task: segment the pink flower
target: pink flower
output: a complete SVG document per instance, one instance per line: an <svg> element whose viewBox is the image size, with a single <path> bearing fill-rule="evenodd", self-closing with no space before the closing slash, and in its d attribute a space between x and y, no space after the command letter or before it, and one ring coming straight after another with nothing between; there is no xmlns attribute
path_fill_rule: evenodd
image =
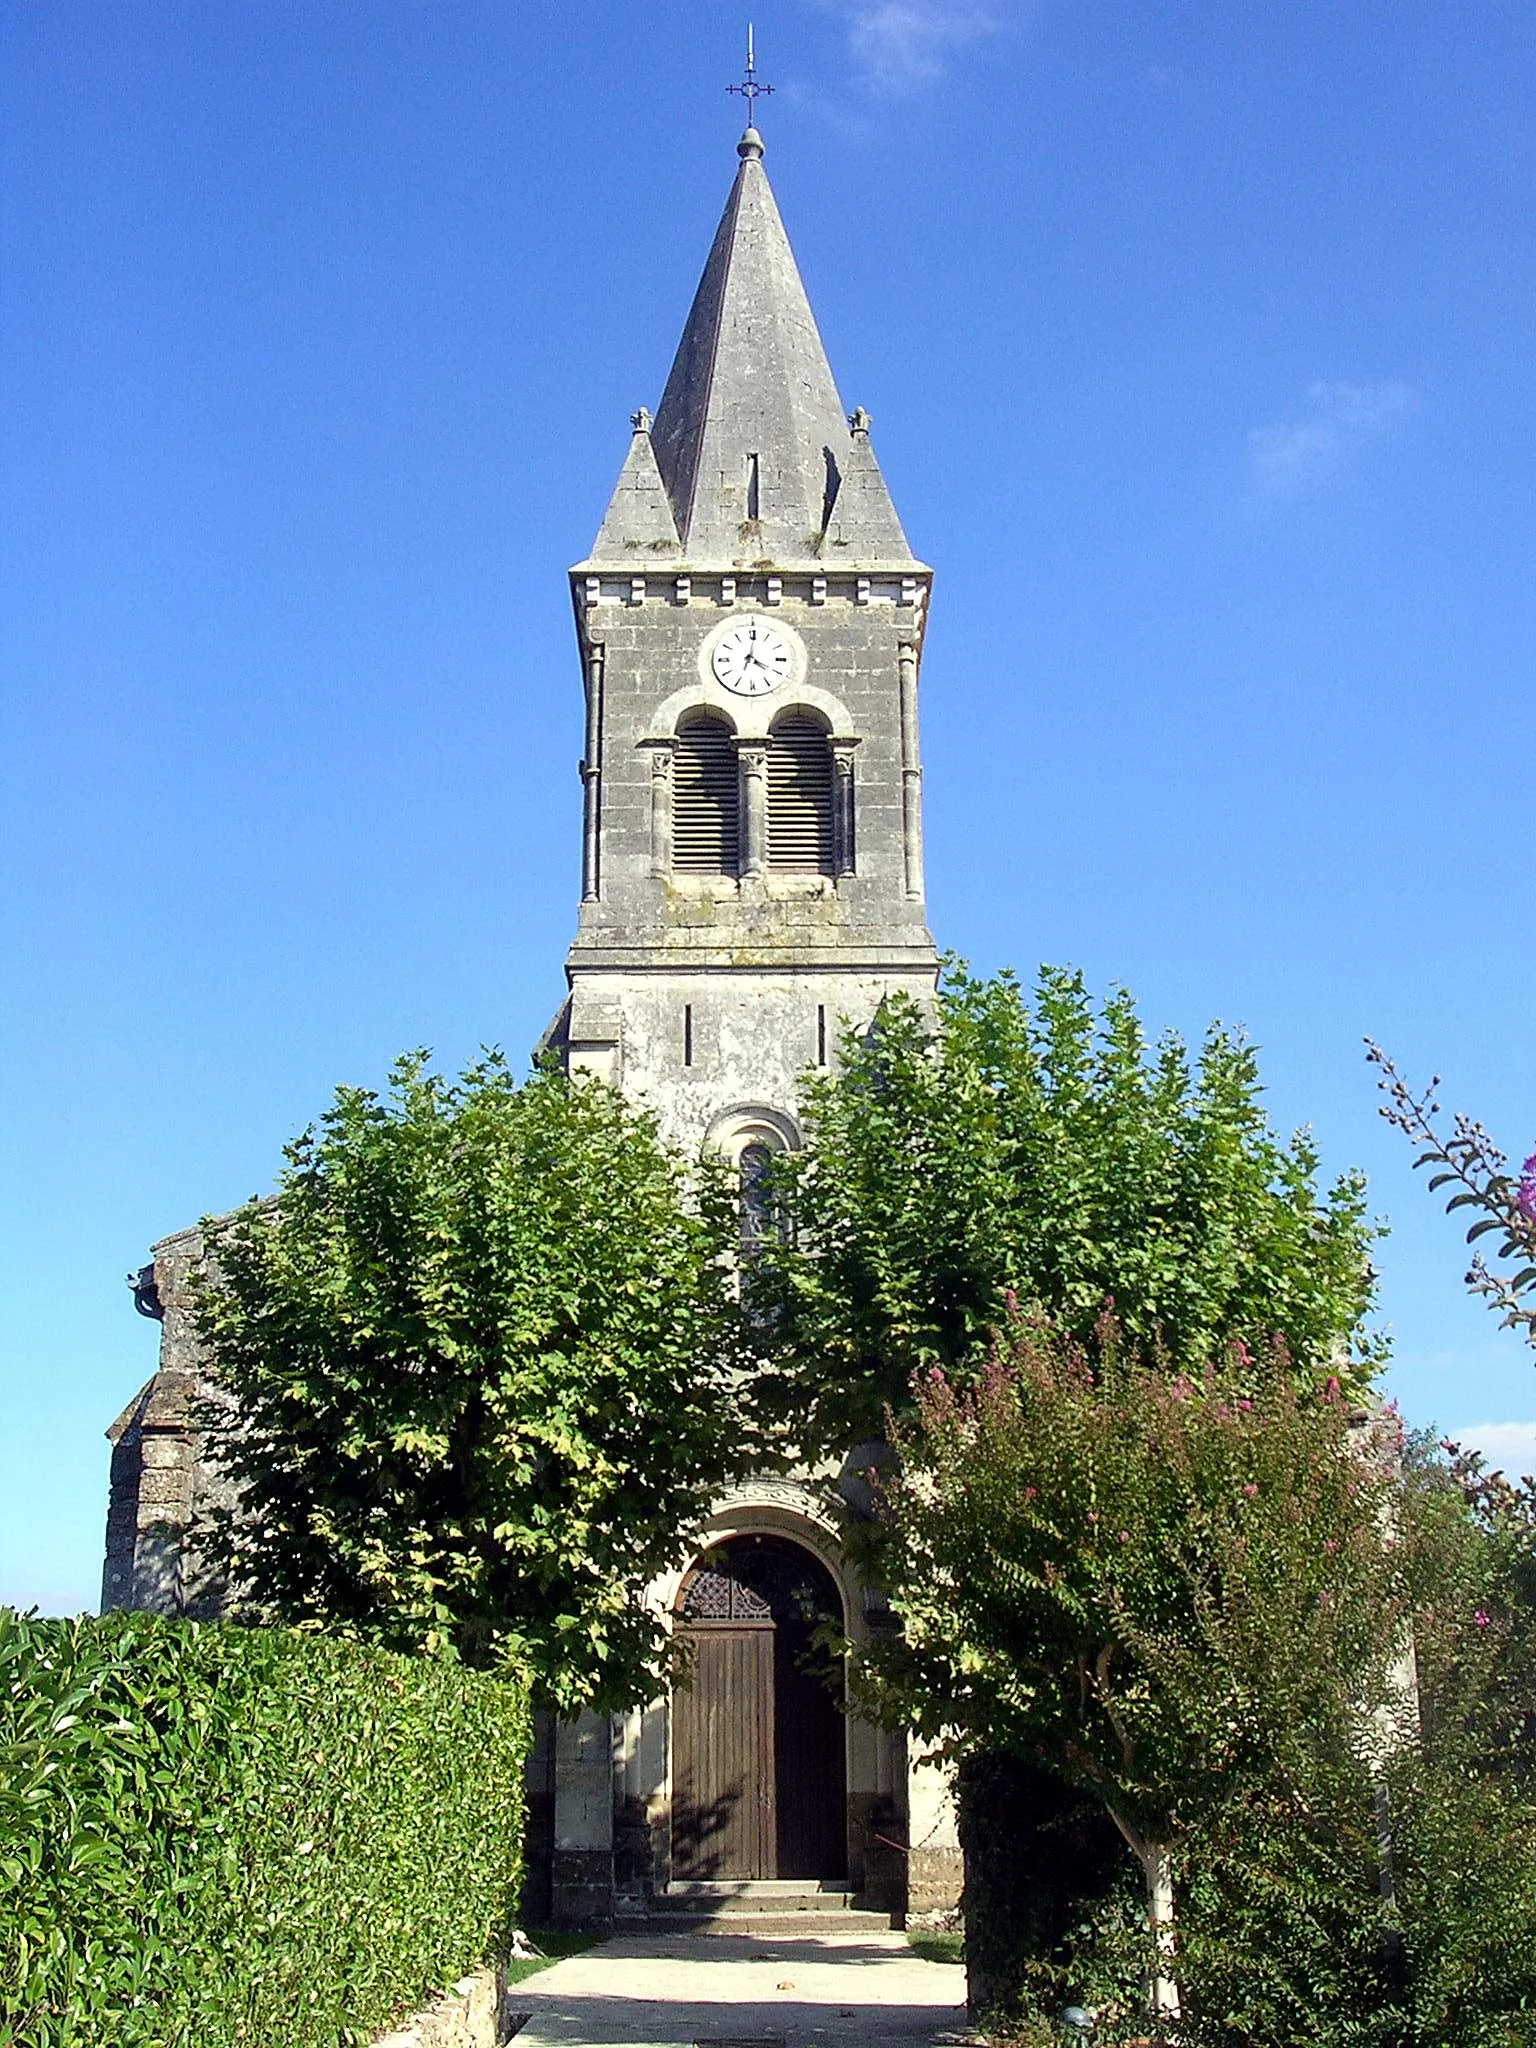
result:
<svg viewBox="0 0 1536 2048"><path fill-rule="evenodd" d="M1476 1610L1473 1617L1475 1624L1480 1630L1485 1629L1491 1625L1491 1617L1487 1611L1480 1608Z"/></svg>
<svg viewBox="0 0 1536 2048"><path fill-rule="evenodd" d="M1236 1404L1238 1411L1246 1413L1252 1411L1253 1407L1253 1403L1250 1399L1244 1398L1240 1398Z"/></svg>
<svg viewBox="0 0 1536 2048"><path fill-rule="evenodd" d="M1024 1498L1026 1502L1035 1500L1037 1491L1034 1486L1030 1485L1025 1487L1024 1492Z"/></svg>
<svg viewBox="0 0 1536 2048"><path fill-rule="evenodd" d="M1251 1499L1257 1497L1259 1490L1258 1486L1252 1482L1244 1484L1242 1490L1244 1497Z"/></svg>
<svg viewBox="0 0 1536 2048"><path fill-rule="evenodd" d="M1325 1384L1325 1397L1331 1402L1338 1402L1342 1391L1340 1379L1335 1375L1329 1375Z"/></svg>
<svg viewBox="0 0 1536 2048"><path fill-rule="evenodd" d="M929 1369L928 1378L932 1383L942 1383L945 1376L943 1370L940 1366L935 1365Z"/></svg>

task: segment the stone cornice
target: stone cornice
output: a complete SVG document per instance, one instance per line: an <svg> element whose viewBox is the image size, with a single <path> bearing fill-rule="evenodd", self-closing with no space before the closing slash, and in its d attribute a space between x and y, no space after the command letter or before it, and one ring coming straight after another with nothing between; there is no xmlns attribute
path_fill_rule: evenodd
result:
<svg viewBox="0 0 1536 2048"><path fill-rule="evenodd" d="M846 975L936 974L940 956L933 942L874 946L864 943L840 947L787 942L777 945L755 942L745 935L740 946L700 945L696 947L591 941L575 943L566 957L567 977L633 973L694 975L700 973L834 973Z"/></svg>
<svg viewBox="0 0 1536 2048"><path fill-rule="evenodd" d="M742 583L773 576L805 581L820 576L842 580L870 575L914 579L930 585L935 571L930 565L910 557L875 560L805 558L790 562L694 560L637 549L632 559L587 558L571 566L568 573L574 583L594 577L621 582L630 573L660 580L679 577L733 578Z"/></svg>

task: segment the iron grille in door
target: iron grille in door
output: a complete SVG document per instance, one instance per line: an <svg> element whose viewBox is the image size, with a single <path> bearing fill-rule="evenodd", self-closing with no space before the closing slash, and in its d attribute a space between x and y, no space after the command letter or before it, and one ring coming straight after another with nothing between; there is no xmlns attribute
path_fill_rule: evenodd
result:
<svg viewBox="0 0 1536 2048"><path fill-rule="evenodd" d="M772 732L767 757L768 867L781 872L829 875L835 874L833 759L826 732L810 717L791 714L778 721Z"/></svg>
<svg viewBox="0 0 1536 2048"><path fill-rule="evenodd" d="M739 785L738 766L732 731L722 720L706 717L691 721L679 730L675 740L673 774L673 868L679 872L735 875L739 865Z"/></svg>

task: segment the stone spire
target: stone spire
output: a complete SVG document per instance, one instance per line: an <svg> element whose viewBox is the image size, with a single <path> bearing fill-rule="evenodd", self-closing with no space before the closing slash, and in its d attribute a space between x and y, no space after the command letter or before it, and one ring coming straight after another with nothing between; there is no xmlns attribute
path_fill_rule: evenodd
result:
<svg viewBox="0 0 1536 2048"><path fill-rule="evenodd" d="M677 546L691 565L793 564L833 560L849 566L908 563L913 559L869 443L867 417L857 414L850 429L765 170L761 137L750 127L738 146L739 168L694 300L651 432L638 431L592 559L632 561L650 550L663 557ZM656 494L659 481L674 521L669 530Z"/></svg>
<svg viewBox="0 0 1536 2048"><path fill-rule="evenodd" d="M650 557L663 560L679 556L680 544L668 496L657 466L651 438L651 415L643 407L632 416L633 439L593 550L593 559L608 561Z"/></svg>
<svg viewBox="0 0 1536 2048"><path fill-rule="evenodd" d="M903 562L911 553L874 453L870 435L871 418L861 406L849 417L847 450L842 462L843 478L828 519L821 550L823 559L860 565Z"/></svg>

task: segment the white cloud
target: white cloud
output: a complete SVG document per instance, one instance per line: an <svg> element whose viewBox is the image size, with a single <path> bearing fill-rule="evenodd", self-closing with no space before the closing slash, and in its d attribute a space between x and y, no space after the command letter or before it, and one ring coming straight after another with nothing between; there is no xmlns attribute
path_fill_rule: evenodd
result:
<svg viewBox="0 0 1536 2048"><path fill-rule="evenodd" d="M951 54L961 46L995 34L1002 27L1000 7L985 0L822 0L823 5L846 18L850 51L865 82L878 91L894 94L911 90L942 75Z"/></svg>
<svg viewBox="0 0 1536 2048"><path fill-rule="evenodd" d="M1536 1472L1536 1422L1505 1421L1477 1425L1467 1429L1447 1432L1450 1439L1482 1455L1489 1465L1514 1481Z"/></svg>
<svg viewBox="0 0 1536 2048"><path fill-rule="evenodd" d="M1262 488L1275 494L1295 491L1335 473L1357 448L1386 436L1413 408L1416 398L1411 386L1399 381L1316 381L1309 387L1299 416L1293 420L1250 430L1249 451L1252 476Z"/></svg>

